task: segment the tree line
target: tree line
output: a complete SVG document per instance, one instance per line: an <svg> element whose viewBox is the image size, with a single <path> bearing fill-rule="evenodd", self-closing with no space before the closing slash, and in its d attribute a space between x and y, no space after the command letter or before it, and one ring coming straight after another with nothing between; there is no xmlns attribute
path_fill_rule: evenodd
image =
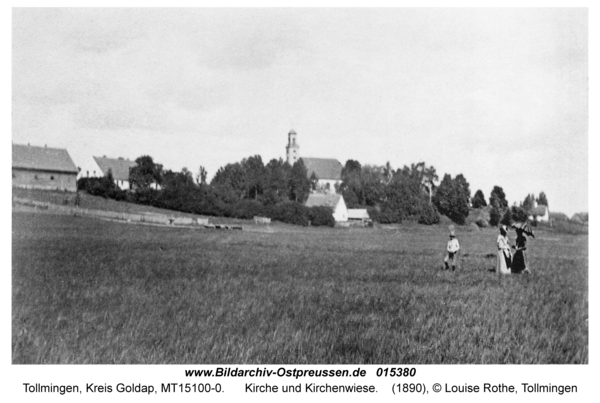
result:
<svg viewBox="0 0 600 403"><path fill-rule="evenodd" d="M306 168L301 159L291 166L281 159L272 159L266 165L258 154L220 168L208 184L206 168L200 166L196 175L184 167L180 172L165 169L148 155L135 159L136 165L130 169L129 178L131 191L120 190L116 184L110 171L104 178L80 178L77 188L96 195L195 214L241 218L246 219L255 216L264 216L288 223L303 225L334 225L331 207L308 207L303 205L311 191L327 191L319 188L318 179L314 174L308 177ZM364 165L353 159L347 161L342 170L341 182L334 191L342 194L348 208L366 208L373 220L382 223L400 223L406 220L429 225L439 223L441 213L457 224L465 224L471 208L484 208L490 212L485 224L496 225L500 222L525 220L534 200L541 204L548 204L543 191L536 200L529 194L519 206L508 207L505 194L501 187L495 185L489 199L489 208L481 189L472 197L468 181L461 173L453 177L446 173L440 182L435 168L422 162L393 170L389 162L384 166Z"/></svg>

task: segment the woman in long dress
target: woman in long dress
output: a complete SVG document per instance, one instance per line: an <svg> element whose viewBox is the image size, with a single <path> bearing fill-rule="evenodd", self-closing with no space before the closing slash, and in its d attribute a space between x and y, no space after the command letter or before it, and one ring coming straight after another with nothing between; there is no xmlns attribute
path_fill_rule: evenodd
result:
<svg viewBox="0 0 600 403"><path fill-rule="evenodd" d="M526 250L526 238L524 232L521 228L515 227L517 235L516 242L513 248L515 248L515 252L513 258L511 269L511 273L521 274L519 273L523 272L529 273L527 258L525 250Z"/></svg>
<svg viewBox="0 0 600 403"><path fill-rule="evenodd" d="M497 239L498 251L497 264L496 268L496 272L500 274L511 274L511 251L509 242L507 234L507 228L503 225L500 229L500 234Z"/></svg>

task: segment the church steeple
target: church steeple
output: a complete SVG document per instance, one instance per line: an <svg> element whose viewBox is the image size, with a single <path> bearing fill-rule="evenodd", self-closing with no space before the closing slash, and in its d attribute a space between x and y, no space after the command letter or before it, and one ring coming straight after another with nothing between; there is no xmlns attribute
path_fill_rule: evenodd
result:
<svg viewBox="0 0 600 403"><path fill-rule="evenodd" d="M292 128L288 134L288 144L286 147L287 162L292 165L300 158L299 153L299 146L296 140L296 133Z"/></svg>

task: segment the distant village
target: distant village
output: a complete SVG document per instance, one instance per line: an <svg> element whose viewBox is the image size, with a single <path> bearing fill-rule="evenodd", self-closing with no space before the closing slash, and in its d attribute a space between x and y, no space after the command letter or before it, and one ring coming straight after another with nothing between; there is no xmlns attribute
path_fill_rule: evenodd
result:
<svg viewBox="0 0 600 403"><path fill-rule="evenodd" d="M45 146L12 144L12 186L18 188L53 190L77 192L77 181L82 178L102 178L111 175L116 186L123 191L132 192L134 188L130 182L130 170L136 166L135 161L119 157L93 156L84 169L77 167L67 150ZM336 158L317 158L301 156L297 133L292 128L287 135L286 160L291 167L300 159L306 169L307 178L314 182L304 203L306 207L324 206L330 208L335 222L340 223L351 221L365 223L371 220L368 209L364 208L349 208L340 189L342 184L344 167ZM528 210L529 218L541 222L550 221L550 211L546 205L539 205L535 204ZM157 183L154 188L161 188ZM579 219L576 214L572 219ZM431 200L431 189L428 196Z"/></svg>
<svg viewBox="0 0 600 403"><path fill-rule="evenodd" d="M12 143L12 186L18 188L52 190L57 190L71 192L77 192L77 180L81 178L93 178L106 177L110 171L116 186L125 191L131 191L132 187L130 183L130 169L136 166L136 162L122 157L114 158L103 156L95 156L91 157L92 163L83 170L74 163L67 150L45 146L24 145ZM333 216L336 222L343 222L354 220L363 222L370 219L366 209L351 209L347 208L342 195L337 190L342 181L342 165L337 159L301 157L299 144L297 140L297 133L292 129L288 134L288 143L286 147L286 159L290 166L301 159L307 170L307 178L317 178L317 187L309 195L305 203L306 207L321 206L330 207L333 211Z"/></svg>

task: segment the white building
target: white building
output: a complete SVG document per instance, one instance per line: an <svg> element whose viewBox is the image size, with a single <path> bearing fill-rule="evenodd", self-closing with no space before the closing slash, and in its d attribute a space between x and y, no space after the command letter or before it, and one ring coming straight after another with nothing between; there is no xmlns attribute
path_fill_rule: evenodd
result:
<svg viewBox="0 0 600 403"><path fill-rule="evenodd" d="M549 209L548 207L544 205L540 205L538 206L537 202L534 201L534 206L531 210L530 212L529 219L532 220L540 222L549 222L550 218L549 213Z"/></svg>
<svg viewBox="0 0 600 403"><path fill-rule="evenodd" d="M342 172L343 166L337 159L325 158L300 157L299 148L297 141L297 133L292 129L288 134L288 144L286 147L287 162L292 166L297 160L301 159L307 170L307 175L309 179L314 175L317 179L317 191L322 192L336 192L336 185L339 186L342 182Z"/></svg>
<svg viewBox="0 0 600 403"><path fill-rule="evenodd" d="M332 208L333 212L333 216L336 222L344 222L348 221L348 210L342 195L333 193L311 193L308 198L305 204L307 207L324 206Z"/></svg>
<svg viewBox="0 0 600 403"><path fill-rule="evenodd" d="M111 171L113 178L118 187L123 190L130 190L129 175L129 169L137 165L134 161L130 161L129 159L119 158L116 159L104 157L93 157L99 167L102 174L98 176L104 176L108 175L109 170Z"/></svg>

